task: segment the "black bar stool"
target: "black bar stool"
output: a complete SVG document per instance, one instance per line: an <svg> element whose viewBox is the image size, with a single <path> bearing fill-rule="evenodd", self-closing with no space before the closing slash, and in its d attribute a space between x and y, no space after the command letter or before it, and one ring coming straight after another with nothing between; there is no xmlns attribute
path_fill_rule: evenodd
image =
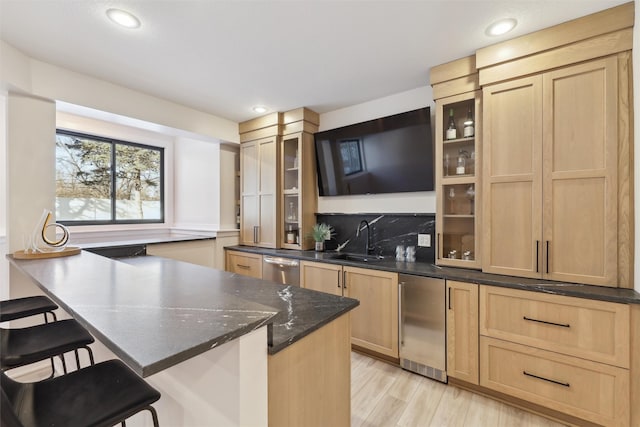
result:
<svg viewBox="0 0 640 427"><path fill-rule="evenodd" d="M73 319L67 319L24 328L14 328L10 329L0 328L0 368L3 371L58 356L61 358L64 372L66 375L67 369L63 354L71 351L75 353L77 368L80 369L80 364L78 350L83 347L88 353L91 365L94 364L93 354L88 345L95 341L86 329Z"/></svg>
<svg viewBox="0 0 640 427"><path fill-rule="evenodd" d="M54 310L58 309L58 306L46 296L41 295L39 296L34 296L0 301L0 322L4 322L14 320L39 314L43 314L46 324L48 321L47 314L51 314L54 321L57 320Z"/></svg>
<svg viewBox="0 0 640 427"><path fill-rule="evenodd" d="M2 418L2 426L15 427L63 426L67 427L110 426L121 422L124 427L124 421L140 411L147 410L151 412L154 426L158 426L157 413L151 405L161 397L160 393L118 360L111 360L93 365L65 375L33 383L20 383L9 378L4 372L0 373L0 385L2 390L0 414Z"/></svg>

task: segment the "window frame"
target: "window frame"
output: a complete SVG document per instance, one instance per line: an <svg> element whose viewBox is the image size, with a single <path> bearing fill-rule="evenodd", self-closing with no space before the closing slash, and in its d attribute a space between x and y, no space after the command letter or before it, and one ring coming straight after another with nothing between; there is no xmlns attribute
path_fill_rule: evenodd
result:
<svg viewBox="0 0 640 427"><path fill-rule="evenodd" d="M111 197L111 220L65 220L57 219L57 222L66 226L84 226L107 225L142 224L164 224L166 216L165 207L165 147L156 146L128 141L81 132L71 131L58 128L56 131L56 137L58 134L76 137L90 139L111 144L111 158L110 173ZM116 219L117 200L116 197L116 145L123 145L158 151L160 155L160 169L159 174L160 196L160 219L126 219L120 220ZM56 202L58 196L56 191Z"/></svg>

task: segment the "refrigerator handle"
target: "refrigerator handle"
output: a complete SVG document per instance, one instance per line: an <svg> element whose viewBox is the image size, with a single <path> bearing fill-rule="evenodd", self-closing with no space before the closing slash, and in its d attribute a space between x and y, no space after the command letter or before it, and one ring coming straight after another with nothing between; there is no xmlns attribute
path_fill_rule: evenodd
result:
<svg viewBox="0 0 640 427"><path fill-rule="evenodd" d="M404 326L404 314L402 310L402 305L404 295L403 288L404 282L398 282L398 302L399 324L399 336L400 346L402 347L404 343L404 338L403 334Z"/></svg>

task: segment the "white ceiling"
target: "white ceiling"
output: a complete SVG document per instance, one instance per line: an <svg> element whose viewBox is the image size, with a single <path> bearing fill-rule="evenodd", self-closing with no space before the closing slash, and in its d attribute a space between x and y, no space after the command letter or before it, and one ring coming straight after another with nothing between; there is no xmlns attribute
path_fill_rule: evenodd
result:
<svg viewBox="0 0 640 427"><path fill-rule="evenodd" d="M624 3L629 0L499 0L347 1L301 0L295 1L186 0L0 0L0 38L32 57L235 121L242 121L259 115L250 110L253 105L264 104L274 112L305 106L322 113L427 85L430 67L472 54L478 48ZM119 28L105 18L105 10L111 7L126 9L141 18L142 28L135 30ZM501 17L515 17L520 25L506 36L491 38L484 35L485 26Z"/></svg>

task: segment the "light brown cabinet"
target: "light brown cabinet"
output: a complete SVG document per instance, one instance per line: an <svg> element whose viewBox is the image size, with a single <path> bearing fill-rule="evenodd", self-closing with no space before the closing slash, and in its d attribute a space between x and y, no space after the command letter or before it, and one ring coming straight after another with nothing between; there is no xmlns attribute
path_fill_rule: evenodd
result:
<svg viewBox="0 0 640 427"><path fill-rule="evenodd" d="M301 286L311 289L350 297L360 301L360 305L351 312L351 341L353 345L387 356L398 359L399 355L398 350L398 277L396 273L330 264L304 261L301 265Z"/></svg>
<svg viewBox="0 0 640 427"><path fill-rule="evenodd" d="M226 252L226 264L225 269L230 272L248 276L260 279L262 278L262 255L228 250Z"/></svg>
<svg viewBox="0 0 640 427"><path fill-rule="evenodd" d="M302 250L310 249L314 244L308 236L315 221L316 193L315 159L314 154L313 135L306 132L297 132L282 137L281 146L281 171L282 199L281 216L282 248Z"/></svg>
<svg viewBox="0 0 640 427"><path fill-rule="evenodd" d="M271 136L253 141L241 143L240 150L241 185L240 201L241 223L240 241L242 245L274 248L278 247L278 237L281 224L277 221L278 209L278 147L279 137Z"/></svg>
<svg viewBox="0 0 640 427"><path fill-rule="evenodd" d="M300 285L305 288L341 296L348 296L347 292L343 291L343 279L344 281L343 268L341 265L330 264L317 262L304 261L300 263Z"/></svg>
<svg viewBox="0 0 640 427"><path fill-rule="evenodd" d="M629 401L630 375L629 371L630 309L627 305L487 286L480 286L480 385L582 419L608 426L628 426L630 418Z"/></svg>
<svg viewBox="0 0 640 427"><path fill-rule="evenodd" d="M436 184L437 200L436 204L437 264L471 268L480 268L480 215L481 211L480 160L481 153L479 112L481 111L481 91L476 91L436 100ZM455 124L455 137L451 135L447 139L447 128L451 113Z"/></svg>
<svg viewBox="0 0 640 427"><path fill-rule="evenodd" d="M617 192L618 72L616 55L564 68L483 88L483 160L483 271L495 273L610 286L617 286Z"/></svg>
<svg viewBox="0 0 640 427"><path fill-rule="evenodd" d="M307 237L315 220L316 203L315 166L313 140L313 132L317 131L319 120L318 114L304 107L281 113L274 113L244 122L239 124L241 146L240 151L240 243L244 245L271 248L281 248L303 250L310 249L314 243Z"/></svg>
<svg viewBox="0 0 640 427"><path fill-rule="evenodd" d="M447 280L447 312L446 316L447 324L447 375L451 377L477 385L479 384L479 362L478 295L479 285L470 283Z"/></svg>

